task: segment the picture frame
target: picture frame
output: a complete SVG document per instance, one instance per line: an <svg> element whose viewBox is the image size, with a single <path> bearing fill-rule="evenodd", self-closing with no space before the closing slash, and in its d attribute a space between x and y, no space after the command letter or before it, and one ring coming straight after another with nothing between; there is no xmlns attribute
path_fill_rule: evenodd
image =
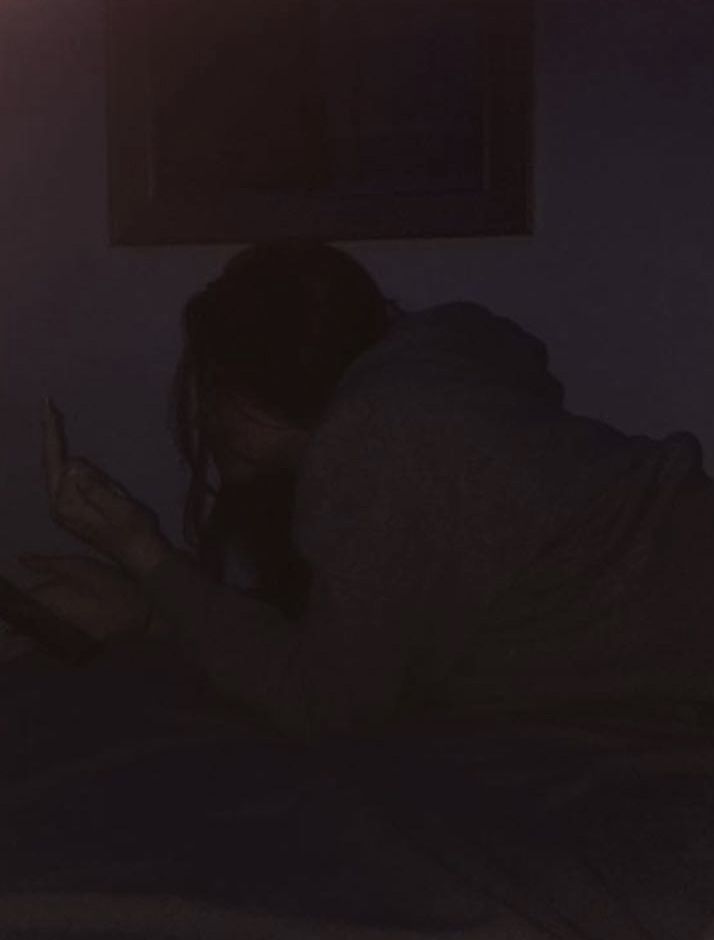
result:
<svg viewBox="0 0 714 940"><path fill-rule="evenodd" d="M263 0L238 4L232 0L106 0L110 241L115 245L244 243L273 238L305 236L328 241L526 235L532 231L533 101L533 0Z"/></svg>

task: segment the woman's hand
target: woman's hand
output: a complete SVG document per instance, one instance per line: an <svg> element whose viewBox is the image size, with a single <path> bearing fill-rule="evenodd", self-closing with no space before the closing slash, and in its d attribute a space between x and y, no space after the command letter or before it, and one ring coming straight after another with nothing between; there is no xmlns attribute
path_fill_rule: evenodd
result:
<svg viewBox="0 0 714 940"><path fill-rule="evenodd" d="M146 574L172 552L172 546L160 531L156 515L136 501L119 485L98 468L82 458L68 458L67 447L62 416L47 399L44 416L43 457L52 517L56 523L97 551L119 564L132 575L139 576Z"/></svg>
<svg viewBox="0 0 714 940"><path fill-rule="evenodd" d="M91 637L103 641L118 637L144 634L148 629L150 611L148 602L137 584L117 566L79 555L54 556L34 555L21 555L18 560L30 571L41 576L41 580L25 591L35 599Z"/></svg>

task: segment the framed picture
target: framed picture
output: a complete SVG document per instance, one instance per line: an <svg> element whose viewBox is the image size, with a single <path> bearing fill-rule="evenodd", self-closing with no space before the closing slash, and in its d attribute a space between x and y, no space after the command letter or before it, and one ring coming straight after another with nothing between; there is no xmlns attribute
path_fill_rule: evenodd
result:
<svg viewBox="0 0 714 940"><path fill-rule="evenodd" d="M232 243L287 236L307 236L335 240L528 234L531 230L533 55L533 0L241 0L107 0L109 166L111 238L114 244Z"/></svg>

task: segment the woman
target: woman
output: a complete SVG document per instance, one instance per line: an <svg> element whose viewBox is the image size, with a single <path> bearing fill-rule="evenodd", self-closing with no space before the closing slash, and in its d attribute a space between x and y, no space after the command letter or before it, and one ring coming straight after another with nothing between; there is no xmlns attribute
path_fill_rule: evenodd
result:
<svg viewBox="0 0 714 940"><path fill-rule="evenodd" d="M409 716L578 707L601 709L614 703L706 699L712 672L707 568L683 567L681 548L695 537L703 555L711 549L711 488L695 438L679 434L662 441L630 436L564 411L561 385L548 373L545 347L514 325L474 305L458 304L390 318L387 303L367 274L347 256L330 247L289 242L256 246L240 254L185 310L184 353L176 377L176 436L192 473L186 507L186 532L193 554L177 551L160 532L154 516L91 464L67 456L60 416L50 407L45 430L45 462L54 518L125 572L88 559L29 559L30 565L50 576L36 594L91 631L102 608L81 603L91 591L107 605L111 580L114 620L102 632L139 631L149 618L183 648L221 694L264 716L274 727L302 738L367 729ZM231 550L244 580L238 587L225 582Z"/></svg>

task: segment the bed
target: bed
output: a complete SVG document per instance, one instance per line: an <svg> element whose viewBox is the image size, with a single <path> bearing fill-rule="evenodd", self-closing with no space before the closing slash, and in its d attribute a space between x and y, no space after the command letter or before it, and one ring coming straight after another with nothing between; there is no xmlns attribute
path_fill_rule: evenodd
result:
<svg viewBox="0 0 714 940"><path fill-rule="evenodd" d="M0 936L5 940L86 940L216 938L427 938L437 940L533 940L540 938L714 938L714 754L706 727L678 719L586 726L569 721L483 721L460 727L407 729L395 734L305 748L273 736L251 718L213 703L190 669L158 642L121 645L90 667L71 672L33 654L0 667L2 757L0 784L3 848L0 860Z"/></svg>

